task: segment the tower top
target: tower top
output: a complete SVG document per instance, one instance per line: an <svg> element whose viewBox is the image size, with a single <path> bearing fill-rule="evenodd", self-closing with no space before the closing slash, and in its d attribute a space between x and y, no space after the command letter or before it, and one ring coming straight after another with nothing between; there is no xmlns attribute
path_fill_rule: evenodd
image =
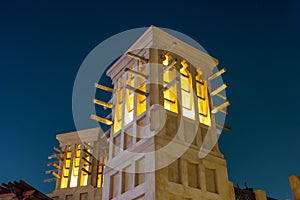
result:
<svg viewBox="0 0 300 200"><path fill-rule="evenodd" d="M134 43L112 66L107 72L107 76L114 77L115 73L121 71L124 64L129 62L131 58L125 55L129 52L138 52L139 50L152 48L157 49L163 50L170 51L185 58L189 62L195 66L201 67L202 70L207 72L207 74L211 74L214 67L218 65L219 61L205 52L189 44L184 41L179 39L174 36L155 26L151 25Z"/></svg>

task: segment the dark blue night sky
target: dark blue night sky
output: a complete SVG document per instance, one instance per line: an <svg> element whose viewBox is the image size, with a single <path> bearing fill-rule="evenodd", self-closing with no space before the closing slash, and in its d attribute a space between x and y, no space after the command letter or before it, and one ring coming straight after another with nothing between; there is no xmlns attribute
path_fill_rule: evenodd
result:
<svg viewBox="0 0 300 200"><path fill-rule="evenodd" d="M14 1L1 2L0 7L0 129L1 136L0 143L1 156L0 181L5 182L23 179L46 194L54 189L54 184L44 184L42 180L50 177L44 174L48 157L52 152L52 147L57 145L55 134L75 130L72 115L72 90L77 71L85 57L94 47L107 38L122 31L129 29L154 25L176 30L190 36L198 42L213 56L220 60L220 67L226 67L228 71L223 78L229 85L227 96L232 102L226 124L233 126L233 131L223 133L220 139L220 147L227 161L230 180L241 185L246 181L250 187L266 190L268 195L279 199L292 198L288 179L289 175L300 175L300 159L299 148L300 136L299 99L300 85L299 81L300 69L299 59L300 55L300 4L298 0L276 1L253 0L249 1L174 1L111 1L107 2L93 1Z"/></svg>

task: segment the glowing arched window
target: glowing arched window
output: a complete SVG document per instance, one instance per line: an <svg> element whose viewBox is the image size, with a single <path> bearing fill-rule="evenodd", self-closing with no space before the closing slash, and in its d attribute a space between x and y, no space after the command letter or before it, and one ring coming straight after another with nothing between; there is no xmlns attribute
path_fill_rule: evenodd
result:
<svg viewBox="0 0 300 200"><path fill-rule="evenodd" d="M81 169L85 169L81 171L80 184L80 186L86 186L88 181L88 178L89 174L87 172L89 171L91 160L90 148L86 147L84 147L82 154L82 158Z"/></svg>
<svg viewBox="0 0 300 200"><path fill-rule="evenodd" d="M115 102L114 119L114 133L118 132L121 128L122 118L122 113L123 95L123 78L119 78L118 81L116 89L115 98Z"/></svg>
<svg viewBox="0 0 300 200"><path fill-rule="evenodd" d="M69 145L67 146L66 146L64 159L63 164L63 168L61 177L60 188L67 188L68 186L68 178L70 170L71 156L71 146Z"/></svg>
<svg viewBox="0 0 300 200"><path fill-rule="evenodd" d="M146 111L146 96L141 94L136 93L136 106L137 104L136 116L138 116L142 114L142 113ZM136 84L136 88L144 92L146 92L146 78L142 76L136 76L137 79ZM144 64L141 65L136 67L137 69L135 70L142 74L146 75L146 65Z"/></svg>
<svg viewBox="0 0 300 200"><path fill-rule="evenodd" d="M134 101L134 91L126 88L125 90L126 92L125 101L124 118L124 126L125 126L133 120ZM128 73L127 71L127 79L126 84L134 88L134 75L132 73Z"/></svg>
<svg viewBox="0 0 300 200"><path fill-rule="evenodd" d="M71 174L70 187L77 187L78 177L79 172L80 156L80 152L81 152L80 148L80 144L76 145L73 159L72 172Z"/></svg>
<svg viewBox="0 0 300 200"><path fill-rule="evenodd" d="M164 108L173 112L178 113L177 94L177 84L175 83L163 92L164 96ZM174 66L173 66L169 68L171 69L166 70L163 75L164 87L166 87L168 83L169 83L176 79L176 70ZM171 60L171 56L168 54L166 56L165 54L165 59L163 62L164 67L167 67L169 64Z"/></svg>
<svg viewBox="0 0 300 200"><path fill-rule="evenodd" d="M188 65L184 59L181 63L180 75L181 85L181 96L182 96L181 100L182 112L183 116L193 119L195 119L195 113L193 96L192 77L190 72L188 70Z"/></svg>
<svg viewBox="0 0 300 200"><path fill-rule="evenodd" d="M199 118L200 122L208 126L212 125L211 124L211 121L209 104L209 100L207 88L207 85L205 81L202 77L202 71L198 69L197 70L196 83L197 93L197 97L199 113Z"/></svg>

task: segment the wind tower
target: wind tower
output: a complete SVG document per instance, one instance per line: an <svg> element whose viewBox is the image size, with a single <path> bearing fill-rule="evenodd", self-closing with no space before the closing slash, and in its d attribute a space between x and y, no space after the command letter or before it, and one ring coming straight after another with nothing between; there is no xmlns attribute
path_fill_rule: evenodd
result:
<svg viewBox="0 0 300 200"><path fill-rule="evenodd" d="M105 134L109 141L109 152L104 173L104 181L102 195L102 200L142 200L195 200L199 199L216 200L235 200L233 184L228 179L226 162L218 147L217 139L220 132L218 127L230 129L223 124L216 121L215 117L217 113L227 113L226 108L230 103L221 92L227 87L226 83L215 88L211 88L211 81L226 71L223 69L214 74L213 71L218 64L218 60L156 27L151 26L112 66L107 72L115 88L111 89L96 83L97 88L113 92L113 97L110 103L94 100L96 104L112 109L112 120L92 114L91 118L105 124L111 125L111 129ZM219 97L223 102L217 105L212 101L212 97Z"/></svg>
<svg viewBox="0 0 300 200"><path fill-rule="evenodd" d="M45 172L46 174L50 174L55 177L48 179L44 182L56 182L55 190L49 195L54 200L102 200L103 173L104 165L107 159L108 151L105 145L101 144L99 137L102 133L99 128L94 128L85 130L59 134L56 137L59 143L59 147L54 147L54 153L47 158L51 160L46 166L53 168Z"/></svg>

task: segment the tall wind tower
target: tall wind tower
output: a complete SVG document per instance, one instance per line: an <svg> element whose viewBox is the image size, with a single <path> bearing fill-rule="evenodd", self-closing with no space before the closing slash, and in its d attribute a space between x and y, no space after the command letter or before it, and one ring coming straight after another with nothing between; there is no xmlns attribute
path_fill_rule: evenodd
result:
<svg viewBox="0 0 300 200"><path fill-rule="evenodd" d="M111 128L106 133L96 136L98 132L87 131L86 137L95 134L89 142L82 144L77 140L70 145L63 135L58 136L62 149L60 160L55 176L58 180L54 194L61 194L65 191L71 193L72 187L82 192L89 187L88 199L119 200L196 200L200 199L213 200L235 200L233 184L228 180L226 161L219 150L217 140L220 133L220 128L230 129L215 118L216 114L220 113L227 114L226 107L230 105L223 92L228 85L222 84L212 89L211 82L224 73L225 69L212 73L218 64L218 60L156 27L152 26L107 70L107 75L111 78L114 88L109 88L103 85L95 84L98 89L104 90L112 93L112 98L110 102L105 102L95 98L94 103L112 110L111 118L92 114L91 118L101 123L108 124ZM76 151L82 152L78 156L80 176L87 175L87 179L78 178L76 184L72 182L73 178L72 166L68 164L67 158L72 157L76 160ZM101 144L96 140L104 136L109 141L107 151L99 153ZM69 165L68 179L64 179L65 167ZM95 142L100 148L89 149L89 144ZM220 99L218 104L213 102L214 96ZM61 195L57 195L61 200L68 197ZM72 199L81 199L80 194L78 195ZM70 161L76 166L76 161ZM102 158L98 162L97 158Z"/></svg>

